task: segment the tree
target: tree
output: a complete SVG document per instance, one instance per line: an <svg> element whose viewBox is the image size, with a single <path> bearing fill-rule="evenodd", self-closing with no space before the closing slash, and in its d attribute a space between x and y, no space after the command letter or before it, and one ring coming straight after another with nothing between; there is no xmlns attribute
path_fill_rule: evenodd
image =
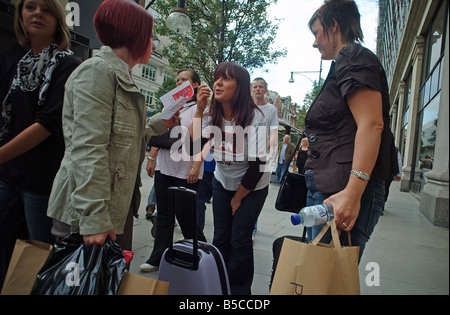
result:
<svg viewBox="0 0 450 315"><path fill-rule="evenodd" d="M277 0L190 0L185 3L192 23L191 34L183 35L175 33L167 28L164 21L176 5L177 0L168 0L166 1L157 1L153 8L161 14L161 18L156 19L155 30L157 34L169 37L171 43L162 50L162 54L168 58L170 64L174 71L184 68L191 68L197 71L209 85L213 85L213 71L219 63L225 61L233 61L250 70L261 67L267 63L275 63L278 58L286 55L285 49L271 50L278 29L277 20L269 19L267 10L272 2L276 4Z"/></svg>
<svg viewBox="0 0 450 315"><path fill-rule="evenodd" d="M323 79L319 80L321 81L314 80L312 90L306 94L303 100L303 105L297 112L297 114L296 127L303 130L305 127L305 119L307 112L319 93L324 83Z"/></svg>

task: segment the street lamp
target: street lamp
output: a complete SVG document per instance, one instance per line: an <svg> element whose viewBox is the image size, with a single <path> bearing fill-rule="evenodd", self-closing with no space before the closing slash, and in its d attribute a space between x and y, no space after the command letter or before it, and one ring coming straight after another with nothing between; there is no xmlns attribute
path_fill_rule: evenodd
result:
<svg viewBox="0 0 450 315"><path fill-rule="evenodd" d="M309 73L319 73L319 85L320 83L322 78L321 73L322 75L322 61L321 59L320 66L320 70L318 71L295 71L291 72L291 76L288 82L290 83L294 83L295 81L293 77L294 74L298 74L302 75L307 78L314 84L314 81L306 75L304 74Z"/></svg>
<svg viewBox="0 0 450 315"><path fill-rule="evenodd" d="M185 34L191 31L191 21L188 15L186 14L188 13L186 9L185 8L185 0L178 0L178 4L177 7L172 10L172 12L167 19L166 23L168 28L177 33Z"/></svg>
<svg viewBox="0 0 450 315"><path fill-rule="evenodd" d="M173 9L171 14L167 17L166 24L169 29L177 33L184 34L190 32L191 28L191 21L187 13L189 12L185 8L185 0L178 0L177 7ZM150 7L156 0L151 0L144 9L148 10ZM139 3L141 1L135 0Z"/></svg>

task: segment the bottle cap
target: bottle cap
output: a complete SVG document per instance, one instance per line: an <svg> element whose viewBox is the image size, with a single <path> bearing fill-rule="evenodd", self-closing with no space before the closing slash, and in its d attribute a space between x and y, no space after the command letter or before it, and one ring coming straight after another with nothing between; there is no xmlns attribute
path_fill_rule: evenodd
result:
<svg viewBox="0 0 450 315"><path fill-rule="evenodd" d="M292 216L291 214L291 221L293 225L297 225L301 224L301 216L297 214L293 214Z"/></svg>

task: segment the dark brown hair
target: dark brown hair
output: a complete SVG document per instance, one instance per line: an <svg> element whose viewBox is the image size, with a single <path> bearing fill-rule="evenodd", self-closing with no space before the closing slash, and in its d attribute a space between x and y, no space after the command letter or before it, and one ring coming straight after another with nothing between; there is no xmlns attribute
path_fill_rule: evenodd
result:
<svg viewBox="0 0 450 315"><path fill-rule="evenodd" d="M250 124L254 116L254 110L258 108L251 97L250 82L250 76L247 70L241 66L233 62L221 62L216 68L214 72L214 81L216 81L220 78L232 78L236 80L236 92L233 101L233 111L235 124L244 128ZM216 100L214 95L213 95L210 107L210 114L212 117L212 125L223 128L223 123L224 111L221 103Z"/></svg>
<svg viewBox="0 0 450 315"><path fill-rule="evenodd" d="M185 71L190 73L190 79L191 79L193 83L199 83L197 84L201 85L201 80L199 75L197 71L190 69L181 69L177 71L177 75ZM197 96L198 88L195 88L194 91L194 95L192 98L192 100L196 101L197 100Z"/></svg>
<svg viewBox="0 0 450 315"><path fill-rule="evenodd" d="M324 4L313 14L308 24L311 32L314 22L318 19L325 31L325 35L328 36L334 26L336 21L342 33L342 42L348 44L357 42L360 43L364 42L364 38L360 22L360 14L354 0L325 0Z"/></svg>

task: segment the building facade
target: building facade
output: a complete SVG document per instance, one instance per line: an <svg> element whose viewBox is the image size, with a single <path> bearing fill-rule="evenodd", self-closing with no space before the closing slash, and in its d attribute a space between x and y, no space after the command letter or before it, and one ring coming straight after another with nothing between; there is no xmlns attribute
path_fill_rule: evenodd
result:
<svg viewBox="0 0 450 315"><path fill-rule="evenodd" d="M377 54L386 71L390 88L391 116L391 128L395 136L396 144L403 158L402 177L400 189L416 195L420 200L420 210L434 225L449 227L449 82L449 0L379 0L380 8L377 47Z"/></svg>

